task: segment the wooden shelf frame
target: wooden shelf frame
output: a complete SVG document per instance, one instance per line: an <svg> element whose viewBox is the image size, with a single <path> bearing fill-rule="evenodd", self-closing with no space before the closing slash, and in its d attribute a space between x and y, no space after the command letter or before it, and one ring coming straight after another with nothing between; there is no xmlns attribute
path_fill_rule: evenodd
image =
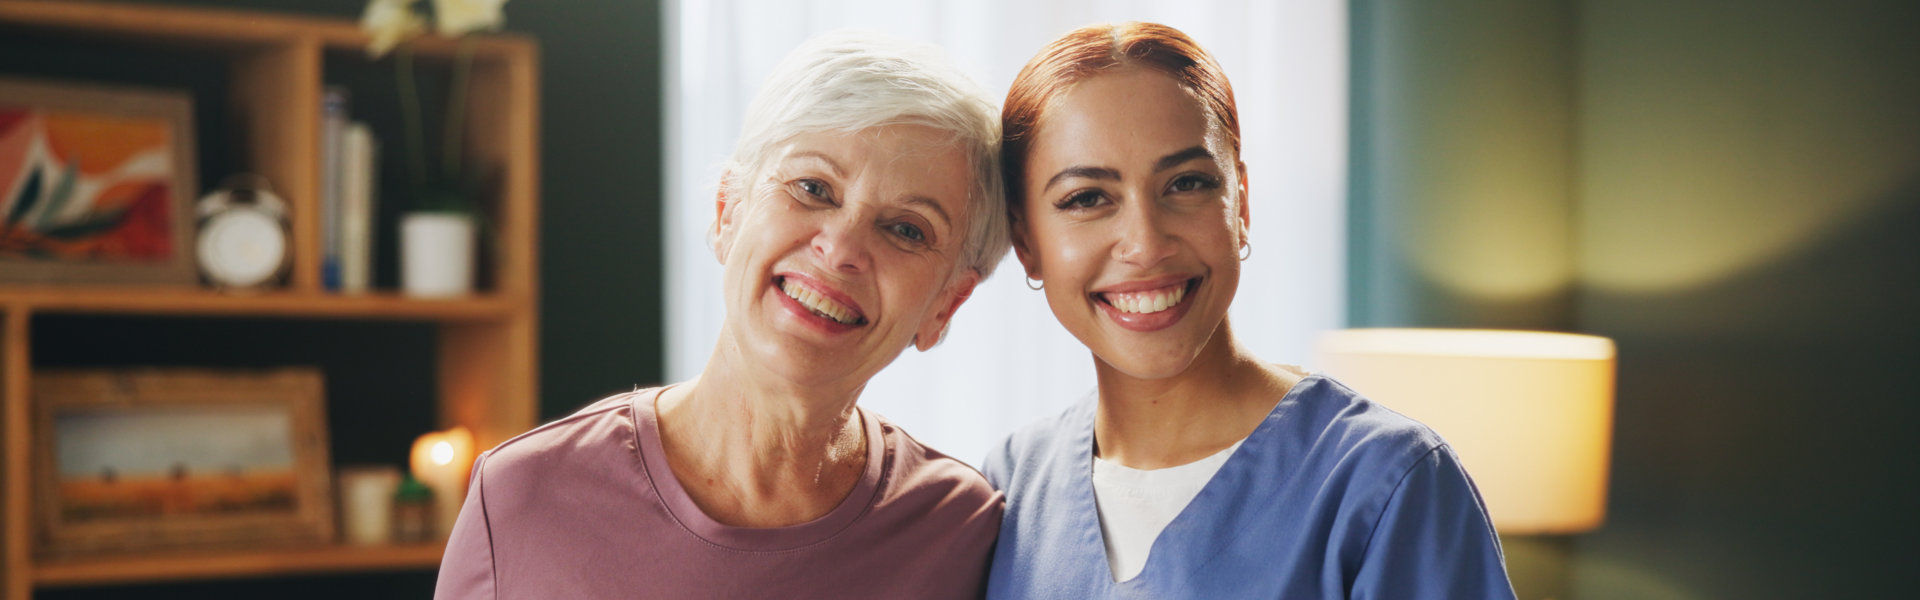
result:
<svg viewBox="0 0 1920 600"><path fill-rule="evenodd" d="M468 426L484 449L532 427L537 417L538 375L538 49L533 40L509 34L488 34L470 40L474 59L466 134L468 158L497 174L486 209L492 226L486 291L468 299L420 300L385 292L348 296L323 291L320 277L321 241L319 118L324 73L330 61L363 60L367 37L350 21L229 10L57 0L0 0L0 36L16 30L81 42L205 53L227 57L230 70L228 100L247 151L242 167L266 176L290 204L292 267L285 290L235 295L194 287L0 286L0 485L0 600L30 600L36 588L167 581L432 568L438 564L441 546L293 548L50 559L35 556L31 500L33 451L30 395L33 366L30 328L36 315L110 315L345 320L399 320L435 323L438 333L439 426ZM452 39L429 37L414 41L415 55L428 64L451 62L461 45Z"/></svg>

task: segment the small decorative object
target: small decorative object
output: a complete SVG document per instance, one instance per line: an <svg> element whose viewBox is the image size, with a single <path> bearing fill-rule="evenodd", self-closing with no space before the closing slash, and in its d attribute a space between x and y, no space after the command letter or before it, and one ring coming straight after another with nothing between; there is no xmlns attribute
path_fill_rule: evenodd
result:
<svg viewBox="0 0 1920 600"><path fill-rule="evenodd" d="M389 465L358 465L341 468L338 477L341 499L342 522L346 541L355 545L382 545L391 543L395 534L395 500L402 478L399 469Z"/></svg>
<svg viewBox="0 0 1920 600"><path fill-rule="evenodd" d="M442 538L450 534L464 499L471 467L475 458L473 437L465 427L457 427L446 431L428 433L417 439L412 450L411 466L413 475L431 489L434 499L435 525L434 532Z"/></svg>
<svg viewBox="0 0 1920 600"><path fill-rule="evenodd" d="M287 211L284 201L274 194L264 178L254 175L239 175L231 178L218 189L202 198L195 209L198 216L197 257L201 274L207 283L221 289L240 290L264 288L276 284L289 265Z"/></svg>
<svg viewBox="0 0 1920 600"><path fill-rule="evenodd" d="M402 217L400 233L402 248L401 276L403 292L410 296L426 298L445 298L465 295L473 289L475 233L475 223L470 215L457 212L411 212Z"/></svg>
<svg viewBox="0 0 1920 600"><path fill-rule="evenodd" d="M327 543L335 539L321 373L311 368L255 372L187 370L53 370L36 373L32 380L36 418L35 506L40 554L54 556L198 546Z"/></svg>
<svg viewBox="0 0 1920 600"><path fill-rule="evenodd" d="M463 170L461 139L466 129L465 108L474 52L471 32L499 29L504 20L501 9L507 0L432 0L433 28L440 36L460 38L442 130L441 166L436 174L429 169L420 97L415 84L411 40L429 30L428 20L422 13L423 0L370 0L362 17L362 29L371 35L367 53L375 59L397 49L395 62L414 208L403 220L400 234L402 250L402 289L409 295L428 297L458 296L472 292L476 233L482 216L473 198L477 195L474 173Z"/></svg>
<svg viewBox="0 0 1920 600"><path fill-rule="evenodd" d="M394 540L401 543L417 543L432 540L433 491L413 476L406 476L401 482L396 493L393 497L393 505L395 510L394 523Z"/></svg>
<svg viewBox="0 0 1920 600"><path fill-rule="evenodd" d="M191 203L197 192L191 101L185 93L7 79L0 79L0 283L63 283L192 284L194 280Z"/></svg>

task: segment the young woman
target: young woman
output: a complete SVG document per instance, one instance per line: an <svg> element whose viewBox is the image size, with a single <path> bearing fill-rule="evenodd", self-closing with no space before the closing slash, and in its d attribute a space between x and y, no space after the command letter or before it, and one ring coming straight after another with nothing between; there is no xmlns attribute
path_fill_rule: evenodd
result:
<svg viewBox="0 0 1920 600"><path fill-rule="evenodd" d="M1002 111L1003 153L1017 256L1061 323L1091 350L1097 372L1098 396L1013 435L986 462L986 476L1009 497L987 590L993 598L1512 598L1500 548L1476 490L1453 452L1437 434L1324 376L1261 361L1236 342L1227 314L1248 249L1249 202L1232 87L1213 58L1181 32L1161 25L1133 23L1080 28L1047 46L1017 76Z"/></svg>

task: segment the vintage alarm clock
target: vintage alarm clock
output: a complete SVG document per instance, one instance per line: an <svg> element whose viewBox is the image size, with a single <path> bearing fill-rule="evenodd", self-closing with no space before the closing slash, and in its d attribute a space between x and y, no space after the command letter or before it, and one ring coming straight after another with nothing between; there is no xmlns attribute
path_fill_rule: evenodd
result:
<svg viewBox="0 0 1920 600"><path fill-rule="evenodd" d="M278 284L289 265L289 234L286 205L271 189L264 178L249 175L229 178L222 186L201 199L195 207L198 220L196 257L203 280L216 288L241 290L266 288Z"/></svg>

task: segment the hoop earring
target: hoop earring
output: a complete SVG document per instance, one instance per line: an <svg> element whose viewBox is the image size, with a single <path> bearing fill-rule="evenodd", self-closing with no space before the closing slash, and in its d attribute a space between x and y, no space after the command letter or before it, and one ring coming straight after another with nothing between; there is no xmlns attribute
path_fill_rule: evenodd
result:
<svg viewBox="0 0 1920 600"><path fill-rule="evenodd" d="M1239 255L1239 260L1243 262L1247 260L1251 255L1252 251L1250 241L1243 241L1240 254Z"/></svg>
<svg viewBox="0 0 1920 600"><path fill-rule="evenodd" d="M1030 290L1039 291L1044 288L1044 281L1035 279L1029 276L1025 276L1023 281ZM1036 285L1032 282L1039 282L1039 285Z"/></svg>

